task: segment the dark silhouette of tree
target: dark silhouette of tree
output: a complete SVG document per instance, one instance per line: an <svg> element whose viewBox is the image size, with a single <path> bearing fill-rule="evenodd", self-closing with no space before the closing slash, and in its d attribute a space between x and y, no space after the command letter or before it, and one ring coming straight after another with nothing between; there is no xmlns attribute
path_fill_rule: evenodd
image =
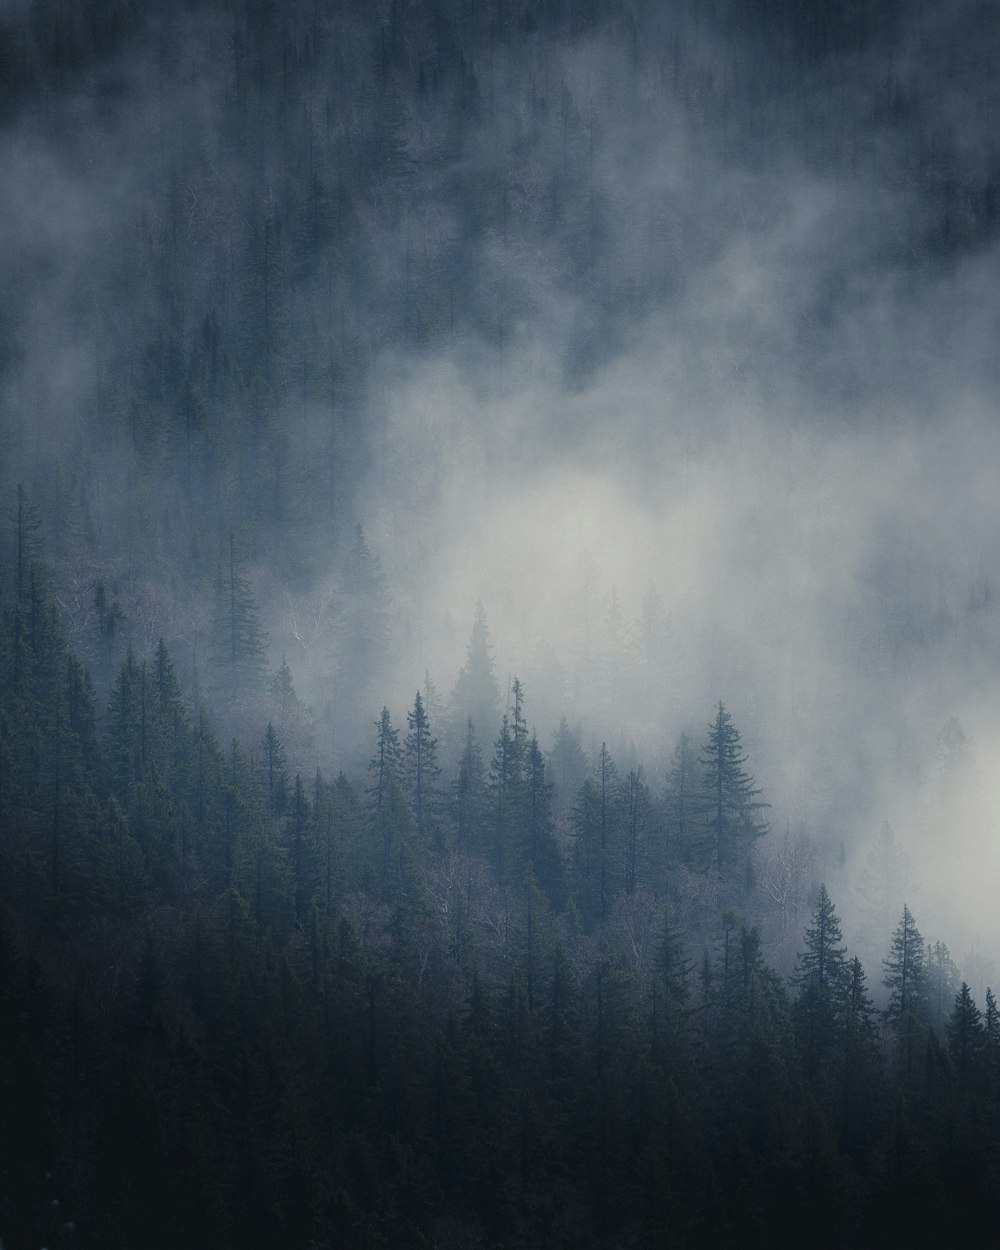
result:
<svg viewBox="0 0 1000 1250"><path fill-rule="evenodd" d="M530 865L533 877L549 905L557 909L563 905L565 889L562 860L555 838L552 810L552 787L546 776L545 763L536 734L532 734L528 744L525 762L522 816L521 853L522 863L526 866Z"/></svg>
<svg viewBox="0 0 1000 1250"><path fill-rule="evenodd" d="M968 985L963 981L955 997L951 1013L946 1024L948 1046L961 1092L967 1094L980 1087L984 1050L985 1034L981 1014L973 999Z"/></svg>
<svg viewBox="0 0 1000 1250"><path fill-rule="evenodd" d="M431 735L430 724L419 690L415 695L414 708L407 713L408 730L404 748L409 797L414 816L417 836L421 846L426 847L440 840L439 813L440 806L438 785L441 770L437 761L437 739Z"/></svg>
<svg viewBox="0 0 1000 1250"><path fill-rule="evenodd" d="M834 1058L840 1050L843 1025L844 1000L848 990L848 969L840 922L825 886L821 884L812 918L804 933L804 950L799 954L793 983L798 989L794 1015L807 1080L813 1089L828 1089L833 1078L841 1075L832 1071Z"/></svg>
<svg viewBox="0 0 1000 1250"><path fill-rule="evenodd" d="M578 796L572 819L575 836L573 856L573 895L580 913L588 927L606 919L610 911L612 898L618 887L622 825L621 790L617 769L606 745L602 744L592 777L586 780Z"/></svg>
<svg viewBox="0 0 1000 1250"><path fill-rule="evenodd" d="M713 866L720 876L745 871L753 842L767 832L767 824L759 817L766 805L759 800L761 791L745 768L747 757L743 754L738 730L733 725L731 716L720 701L701 755L704 770L703 788L705 808L705 825L711 849Z"/></svg>
<svg viewBox="0 0 1000 1250"><path fill-rule="evenodd" d="M286 768L286 758L283 744L272 723L268 722L261 743L261 761L264 785L269 809L276 816L284 812L287 801L288 774Z"/></svg>
<svg viewBox="0 0 1000 1250"><path fill-rule="evenodd" d="M901 1069L907 1079L912 1075L918 1039L922 1032L926 1013L926 968L923 942L909 909L904 905L902 917L893 935L889 952L883 962L883 983L890 993L889 1003L884 1013L888 1025L896 1039Z"/></svg>

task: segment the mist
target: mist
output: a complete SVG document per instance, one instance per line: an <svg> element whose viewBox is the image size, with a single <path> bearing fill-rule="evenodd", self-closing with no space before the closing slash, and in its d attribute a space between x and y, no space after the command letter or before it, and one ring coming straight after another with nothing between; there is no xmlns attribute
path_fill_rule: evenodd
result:
<svg viewBox="0 0 1000 1250"><path fill-rule="evenodd" d="M680 731L700 738L718 699L732 711L771 807L771 842L803 830L816 841L847 918L873 836L887 819L909 854L916 908L956 952L1000 941L988 888L998 866L997 801L989 778L1000 732L995 654L997 303L995 83L987 68L995 40L975 6L831 8L812 30L763 6L723 6L710 18L679 7L535 8L486 15L459 5L436 25L420 6L361 15L347 6L260 8L259 23L233 24L216 4L136 11L96 33L71 23L60 46L46 4L22 5L3 17L10 86L4 101L4 488L23 481L46 515L50 556L66 564L63 598L72 643L98 664L89 612L92 582L113 584L127 622L121 639L148 656L163 635L191 685L210 644L212 583L235 530L270 639L269 668L285 657L320 729L304 752L325 765L361 767L383 701L399 723L428 672L445 698L464 660L476 603L485 608L501 687L524 680L529 718L547 745L561 715L581 723L592 754L605 738L659 775ZM334 622L356 522L385 577L385 653L352 689L358 705L329 729L331 690L356 663ZM972 745L960 799L943 805L939 734L954 717Z"/></svg>

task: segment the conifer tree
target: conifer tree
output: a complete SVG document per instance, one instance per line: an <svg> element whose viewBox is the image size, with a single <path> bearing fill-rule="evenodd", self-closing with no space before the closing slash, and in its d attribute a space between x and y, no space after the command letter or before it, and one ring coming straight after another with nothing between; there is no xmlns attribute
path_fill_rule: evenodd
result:
<svg viewBox="0 0 1000 1250"><path fill-rule="evenodd" d="M502 716L500 733L495 745L493 758L490 769L488 790L492 817L489 839L491 858L500 881L505 881L512 868L514 832L519 794L520 774L518 770L514 736L511 731L509 718L506 713Z"/></svg>
<svg viewBox="0 0 1000 1250"><path fill-rule="evenodd" d="M877 1095L878 1064L877 1033L874 1004L868 991L866 974L859 958L854 956L847 965L846 985L843 1002L843 1093L841 1119L842 1139L848 1149L860 1148L866 1140L866 1129L873 1122L872 1105Z"/></svg>
<svg viewBox="0 0 1000 1250"><path fill-rule="evenodd" d="M379 811L388 800L391 785L401 785L402 755L399 740L399 731L393 727L388 707L383 707L380 717L376 724L376 736L374 753L369 763L369 785L367 792L374 808Z"/></svg>
<svg viewBox="0 0 1000 1250"><path fill-rule="evenodd" d="M987 1072L991 1080L995 1081L1000 1072L1000 1009L997 1004L996 998L991 988L987 986L985 1000L985 1010L983 1014L984 1040Z"/></svg>
<svg viewBox="0 0 1000 1250"><path fill-rule="evenodd" d="M285 753L283 744L272 723L268 722L261 743L261 757L263 778L269 810L276 816L284 811L287 799L287 778Z"/></svg>
<svg viewBox="0 0 1000 1250"><path fill-rule="evenodd" d="M728 712L720 700L701 757L704 772L703 787L707 829L713 856L713 866L720 876L744 870L753 842L767 832L767 825L759 815L766 806L759 798L761 792L745 768L747 757L743 754L739 734Z"/></svg>
<svg viewBox="0 0 1000 1250"><path fill-rule="evenodd" d="M908 1078L912 1073L918 1036L926 1013L926 967L923 941L908 907L904 905L902 918L893 935L890 950L883 963L883 983L891 994L885 1017L897 1040L902 1069Z"/></svg>
<svg viewBox="0 0 1000 1250"><path fill-rule="evenodd" d="M451 718L456 730L455 737L462 737L467 721L471 718L476 735L485 736L496 722L500 707L500 692L495 673L495 668L485 611L481 602L477 602L474 621L465 664L460 671L450 700Z"/></svg>
<svg viewBox="0 0 1000 1250"><path fill-rule="evenodd" d="M621 805L623 809L624 859L623 884L626 894L631 895L636 891L648 849L646 844L651 820L651 804L648 788L645 782L643 767L631 768L621 784Z"/></svg>
<svg viewBox="0 0 1000 1250"><path fill-rule="evenodd" d="M408 732L405 743L405 761L409 799L414 815L417 836L421 846L426 846L440 838L438 784L441 770L437 762L437 739L431 734L430 723L421 694L417 691L413 709L407 713Z"/></svg>
<svg viewBox="0 0 1000 1250"><path fill-rule="evenodd" d="M291 856L291 869L294 894L295 917L299 924L304 923L316 884L315 845L309 800L300 774L296 772L289 813L287 834Z"/></svg>
<svg viewBox="0 0 1000 1250"><path fill-rule="evenodd" d="M458 774L452 786L453 793L452 804L457 848L464 852L479 849L483 840L487 805L487 780L486 771L471 717L467 721L465 742L459 762Z"/></svg>
<svg viewBox="0 0 1000 1250"><path fill-rule="evenodd" d="M984 1054L986 1037L981 1014L972 997L968 984L963 981L955 997L952 1010L946 1025L949 1052L953 1061L961 1093L969 1093L978 1085Z"/></svg>
<svg viewBox="0 0 1000 1250"><path fill-rule="evenodd" d="M677 1071L688 1027L687 1007L690 999L690 981L692 966L686 952L683 936L674 924L670 912L666 909L657 948L652 987L651 1022L651 1054L654 1062L662 1064L665 1070L672 1073Z"/></svg>
<svg viewBox="0 0 1000 1250"><path fill-rule="evenodd" d="M821 885L810 925L805 930L804 949L799 956L793 982L799 992L795 1007L796 1027L808 1082L815 1088L824 1082L824 1071L837 1050L843 1023L843 1002L848 986L848 973L839 918L825 886Z"/></svg>
<svg viewBox="0 0 1000 1250"><path fill-rule="evenodd" d="M617 891L621 828L621 791L617 769L606 745L602 744L593 777L587 779L580 791L571 817L575 835L573 862L574 896L581 915L588 927L605 919L609 913L613 894Z"/></svg>
<svg viewBox="0 0 1000 1250"><path fill-rule="evenodd" d="M549 777L554 786L553 805L556 818L561 821L568 816L588 772L589 764L582 745L580 727L571 728L564 715L554 735L553 748L547 759Z"/></svg>
<svg viewBox="0 0 1000 1250"><path fill-rule="evenodd" d="M564 888L561 855L555 840L551 803L552 787L546 778L545 763L536 734L532 734L526 753L523 800L521 852L523 864L531 866L539 887L551 906L560 909L564 900Z"/></svg>
<svg viewBox="0 0 1000 1250"><path fill-rule="evenodd" d="M929 1023L940 1032L944 1031L961 984L961 977L958 969L951 957L949 949L944 942L938 941L927 945L925 955L926 981L926 992Z"/></svg>

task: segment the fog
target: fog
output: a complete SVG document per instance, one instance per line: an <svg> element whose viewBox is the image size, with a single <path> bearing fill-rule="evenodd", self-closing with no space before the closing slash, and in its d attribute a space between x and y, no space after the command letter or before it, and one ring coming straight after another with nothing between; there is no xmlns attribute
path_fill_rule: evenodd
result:
<svg viewBox="0 0 1000 1250"><path fill-rule="evenodd" d="M107 578L126 607L128 641L147 653L163 633L188 680L210 634L211 588L228 532L239 532L270 639L269 668L286 659L320 726L312 751L325 768L356 765L383 701L399 724L428 671L445 699L464 661L477 600L486 611L500 684L525 680L528 716L547 746L562 714L583 725L585 744L639 753L657 786L678 733L700 739L719 699L730 709L771 808L769 843L806 831L851 935L859 880L873 837L888 819L910 859L914 906L926 938L947 940L959 962L978 940L998 959L1000 926L990 890L1000 868L995 577L998 543L996 96L985 19L975 5L889 6L852 27L847 5L823 11L827 42L760 6L722 6L712 21L678 7L612 5L601 20L528 6L521 17L450 5L445 36L422 5L366 13L300 4L233 28L219 4L135 14L99 47L39 57L46 81L12 79L3 125L3 486L23 482L42 507L54 556L70 548L51 518L55 460L81 513L77 609L63 592L72 641L87 652L89 582ZM335 739L325 721L332 683L356 666L333 622L356 521L385 576L389 636L378 670L365 673ZM38 46L52 6L24 4L4 14L11 66ZM191 362L210 311L231 364L213 374ZM939 734L955 717L972 745L956 781L941 757ZM198 392L197 410L183 407L185 378Z"/></svg>

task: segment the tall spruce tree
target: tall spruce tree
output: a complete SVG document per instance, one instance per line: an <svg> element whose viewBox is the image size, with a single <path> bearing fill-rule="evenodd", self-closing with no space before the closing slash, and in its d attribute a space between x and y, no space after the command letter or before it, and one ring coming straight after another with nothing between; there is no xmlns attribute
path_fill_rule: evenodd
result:
<svg viewBox="0 0 1000 1250"><path fill-rule="evenodd" d="M827 1088L830 1084L832 1061L838 1051L843 1022L844 997L848 987L848 972L840 922L825 886L821 885L812 918L804 933L804 949L799 955L793 983L798 989L794 1019L807 1080L813 1089Z"/></svg>
<svg viewBox="0 0 1000 1250"><path fill-rule="evenodd" d="M703 749L701 761L704 768L703 791L706 826L714 867L720 876L744 871L754 841L767 832L767 825L760 814L768 805L760 801L761 791L745 768L748 759L743 753L739 733L724 705L720 700Z"/></svg>
<svg viewBox="0 0 1000 1250"><path fill-rule="evenodd" d="M986 1040L981 1013L972 997L968 984L964 980L955 996L951 1012L946 1025L948 1046L961 1092L966 1095L979 1085L982 1072Z"/></svg>
<svg viewBox="0 0 1000 1250"><path fill-rule="evenodd" d="M437 739L432 736L429 719L419 690L415 697L413 709L407 713L408 730L404 746L406 777L409 797L414 816L416 833L420 845L425 847L440 839L439 809L440 801L438 786L441 769L437 761Z"/></svg>
<svg viewBox="0 0 1000 1250"><path fill-rule="evenodd" d="M908 908L905 904L900 922L893 934L890 949L883 963L883 983L889 991L889 1003L884 1013L886 1020L896 1039L900 1066L906 1077L912 1076L918 1039L923 1029L926 1012L926 975L925 952L922 937Z"/></svg>

